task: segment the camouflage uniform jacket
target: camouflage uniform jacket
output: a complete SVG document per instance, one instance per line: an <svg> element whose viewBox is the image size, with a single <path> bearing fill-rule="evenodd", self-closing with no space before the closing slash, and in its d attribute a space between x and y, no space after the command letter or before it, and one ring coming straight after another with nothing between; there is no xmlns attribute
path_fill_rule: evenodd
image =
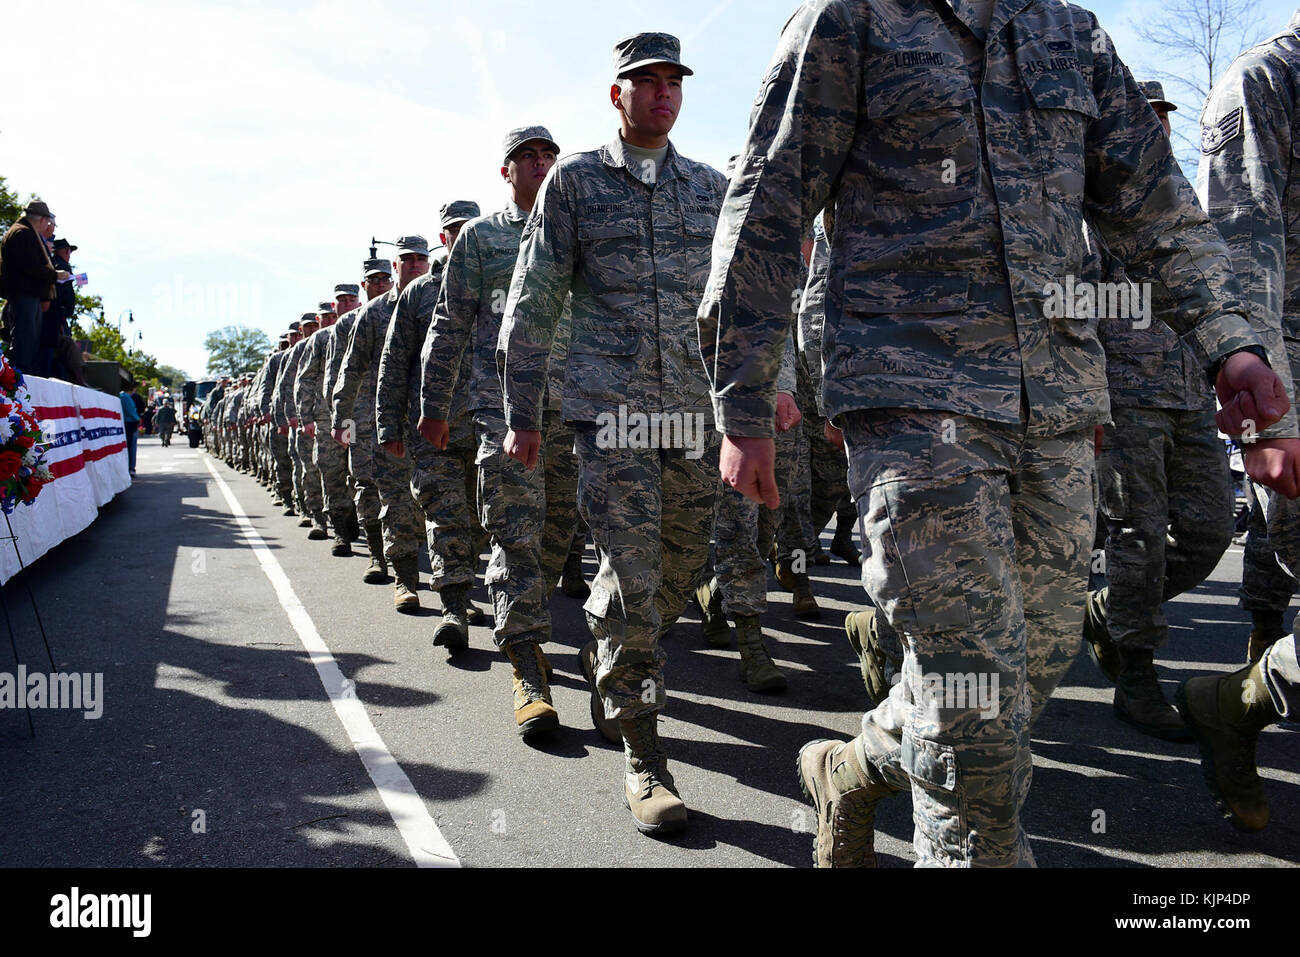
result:
<svg viewBox="0 0 1300 957"><path fill-rule="evenodd" d="M1106 373L1111 405L1115 407L1180 410L1214 409L1214 393L1195 355L1162 318L1164 306L1152 292L1151 315L1138 318L1102 314L1098 320L1098 335L1106 356ZM1103 284L1112 289L1127 288L1130 302L1137 291L1119 260L1109 252L1093 230L1085 227L1086 254L1079 279L1088 284ZM1105 294L1098 294L1098 303Z"/></svg>
<svg viewBox="0 0 1300 957"><path fill-rule="evenodd" d="M318 331L307 339L297 367L292 394L301 424L312 423L326 426L329 420L329 410L322 391L327 353L334 324Z"/></svg>
<svg viewBox="0 0 1300 957"><path fill-rule="evenodd" d="M279 350L269 358L265 371L265 375L256 405L258 414L262 416L267 416L271 414L271 404L276 378L282 364L286 357L287 350Z"/></svg>
<svg viewBox="0 0 1300 957"><path fill-rule="evenodd" d="M447 273L424 344L421 395L422 414L430 418L448 418L448 408L467 394L469 411L484 409L503 410L503 399L496 357L502 315L519 251L521 237L528 215L512 201L504 210L468 222L458 238L448 264ZM562 369L567 349L570 315L566 300L548 358L549 384ZM563 378L548 393L558 400Z"/></svg>
<svg viewBox="0 0 1300 957"><path fill-rule="evenodd" d="M309 340L305 338L290 347L277 372L276 382L272 396L272 413L275 424L279 426L288 426L291 419L297 417L296 405L294 401L293 388L299 363Z"/></svg>
<svg viewBox="0 0 1300 957"><path fill-rule="evenodd" d="M406 440L421 414L420 397L421 353L443 282L446 260L440 259L431 263L430 271L409 283L399 296L392 315L380 360L376 392L377 440L381 443ZM463 423L467 409L462 389L454 399L450 419Z"/></svg>
<svg viewBox="0 0 1300 957"><path fill-rule="evenodd" d="M670 142L662 171L653 186L640 180L629 166L620 136L602 149L566 156L549 172L525 227L497 347L506 419L513 429L540 430L549 355L568 293L572 295L572 323L562 394L562 412L567 421L590 421L625 404L630 412L702 412L708 409L708 380L701 362L693 314L707 279L713 235L727 179L716 169L680 156Z"/></svg>
<svg viewBox="0 0 1300 957"><path fill-rule="evenodd" d="M1267 348L1271 364L1286 385L1293 409L1280 422L1258 434L1265 439L1297 436L1296 398L1288 354L1300 347L1300 178L1289 175L1300 159L1300 13L1296 12L1284 31L1240 55L1215 85L1201 117L1201 159L1198 169L1198 195L1229 247L1236 272L1244 288L1252 322Z"/></svg>
<svg viewBox="0 0 1300 957"><path fill-rule="evenodd" d="M330 335L326 345L324 372L321 387L322 398L326 405L328 418L328 410L332 409L333 393L337 382L352 329L365 304L339 317L334 325L329 328Z"/></svg>
<svg viewBox="0 0 1300 957"><path fill-rule="evenodd" d="M358 416L368 416L361 427L367 431L374 430L375 386L379 363L390 319L399 294L395 284L389 292L372 300L362 307L350 331L332 396L332 424L334 428L344 428L343 422Z"/></svg>
<svg viewBox="0 0 1300 957"><path fill-rule="evenodd" d="M1109 401L1096 321L1046 316L1047 291L1082 266L1085 213L1136 281L1167 285L1173 307L1170 322L1208 370L1232 352L1257 346L1225 248L1181 173L1157 118L1090 11L1053 0L998 0L989 29L965 27L946 0L808 0L788 23L755 104L749 136L723 207L709 285L699 315L705 365L712 372L718 429L737 435L771 436L774 380L800 265L799 244L820 209L833 209L826 304L823 395L827 416L868 408L934 409L1005 423L1019 423L1024 391L1031 433L1052 434L1107 421Z"/></svg>

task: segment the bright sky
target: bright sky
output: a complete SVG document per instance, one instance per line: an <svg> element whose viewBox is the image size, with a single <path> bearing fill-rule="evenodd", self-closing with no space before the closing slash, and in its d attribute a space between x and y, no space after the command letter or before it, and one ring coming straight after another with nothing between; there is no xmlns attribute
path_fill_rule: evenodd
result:
<svg viewBox="0 0 1300 957"><path fill-rule="evenodd" d="M274 340L289 322L331 296L334 283L356 281L372 235L386 240L417 232L436 242L438 208L449 199L474 198L488 213L506 200L499 173L501 137L511 126L546 124L565 152L594 148L612 137L618 125L608 99L612 43L638 30L665 30L683 39L683 62L695 69L672 140L684 154L722 168L743 143L749 111L782 26L796 7L796 0L666 0L641 6L584 0L435 2L172 2L63 0L58 4L11 4L6 11L6 91L0 103L0 172L18 194L39 193L57 214L60 234L79 247L73 265L90 276L86 291L102 295L110 322L130 308L145 351L200 378L205 373L204 335L229 323L260 327ZM1135 73L1166 58L1135 40L1131 22L1161 9L1158 0L1105 0L1091 5ZM1283 27L1293 7L1270 0L1260 4L1269 31ZM1197 105L1173 115L1194 132Z"/></svg>

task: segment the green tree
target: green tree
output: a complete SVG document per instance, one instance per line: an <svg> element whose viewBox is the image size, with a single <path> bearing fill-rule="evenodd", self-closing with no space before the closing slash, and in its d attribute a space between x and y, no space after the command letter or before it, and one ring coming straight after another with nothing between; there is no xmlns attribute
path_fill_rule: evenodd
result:
<svg viewBox="0 0 1300 957"><path fill-rule="evenodd" d="M165 364L157 366L158 379L162 384L172 388L178 388L186 381L190 379L189 374L183 370Z"/></svg>
<svg viewBox="0 0 1300 957"><path fill-rule="evenodd" d="M271 346L270 340L263 331L240 325L224 327L207 335L204 345L209 354L207 369L208 375L237 377L245 373L257 372Z"/></svg>

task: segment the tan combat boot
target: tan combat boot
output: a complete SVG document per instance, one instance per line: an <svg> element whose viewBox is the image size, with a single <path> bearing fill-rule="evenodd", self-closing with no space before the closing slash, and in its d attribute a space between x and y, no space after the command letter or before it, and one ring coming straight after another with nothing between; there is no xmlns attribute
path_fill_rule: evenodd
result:
<svg viewBox="0 0 1300 957"><path fill-rule="evenodd" d="M830 549L830 554L840 558L848 564L857 566L861 566L861 553L854 543L853 538L854 524L850 522L841 522L837 520L837 526Z"/></svg>
<svg viewBox="0 0 1300 957"><path fill-rule="evenodd" d="M1112 709L1117 718L1151 736L1174 742L1191 742L1192 734L1177 712L1169 703L1162 692L1154 665L1152 651L1120 648L1121 669L1117 677Z"/></svg>
<svg viewBox="0 0 1300 957"><path fill-rule="evenodd" d="M384 555L382 529L379 523L365 525L365 535L370 555L370 562L363 576L363 582L370 584L378 584L387 581L388 569Z"/></svg>
<svg viewBox="0 0 1300 957"><path fill-rule="evenodd" d="M696 588L693 596L701 616L701 627L707 646L711 648L725 649L731 647L731 631L725 616L721 595L716 577Z"/></svg>
<svg viewBox="0 0 1300 957"><path fill-rule="evenodd" d="M1207 676L1190 679L1178 687L1176 698L1179 710L1196 737L1201 753L1203 774L1220 810L1239 829L1252 832L1262 830L1269 822L1269 803L1256 767L1256 748L1259 732L1281 718L1267 689L1261 662L1257 662L1229 676Z"/></svg>
<svg viewBox="0 0 1300 957"><path fill-rule="evenodd" d="M419 611L420 603L418 595L419 582L418 557L413 555L393 560L393 568L395 580L394 589L394 606L400 613L413 613Z"/></svg>
<svg viewBox="0 0 1300 957"><path fill-rule="evenodd" d="M1283 626L1283 612L1270 610L1252 610L1253 625L1248 644L1246 663L1251 664L1259 661L1265 651L1273 644L1285 636L1286 632Z"/></svg>
<svg viewBox="0 0 1300 957"><path fill-rule="evenodd" d="M890 673L899 674L902 669L902 660L897 658L891 659L880 638L880 628L889 626L880 618L878 611L874 608L846 614L844 628L851 646L859 658L861 671L866 688L875 703L879 704L888 696L892 686Z"/></svg>
<svg viewBox="0 0 1300 957"><path fill-rule="evenodd" d="M877 863L874 847L874 818L877 801L893 792L863 768L856 755L854 743L829 740L817 740L807 744L800 750L797 762L797 775L802 792L817 812L817 828L814 847L814 863L819 868L875 867Z"/></svg>
<svg viewBox="0 0 1300 957"><path fill-rule="evenodd" d="M348 535L348 525L349 519L347 513L341 509L336 509L330 513L330 523L334 532L334 544L331 550L331 554L336 557L346 557L352 554L350 539Z"/></svg>
<svg viewBox="0 0 1300 957"><path fill-rule="evenodd" d="M559 727L558 714L552 703L546 671L546 663L537 642L525 641L507 647L503 650L513 665L513 704L518 733L523 737L551 732Z"/></svg>
<svg viewBox="0 0 1300 957"><path fill-rule="evenodd" d="M790 562L783 559L777 562L775 576L779 584L793 595L793 611L796 617L802 620L814 620L820 618L820 609L812 592L809 576L806 572L794 572Z"/></svg>
<svg viewBox="0 0 1300 957"><path fill-rule="evenodd" d="M657 713L619 722L625 749L624 803L633 815L636 827L643 834L661 836L684 831L687 821L687 809L677 792L673 778L667 767L667 756L660 744L657 732Z"/></svg>
<svg viewBox="0 0 1300 957"><path fill-rule="evenodd" d="M446 585L439 591L443 612L442 620L434 631L433 642L435 646L445 647L452 653L465 649L468 645L467 601L468 589L465 585Z"/></svg>
<svg viewBox="0 0 1300 957"><path fill-rule="evenodd" d="M740 677L749 690L758 693L777 693L787 690L787 679L772 660L765 646L759 616L739 616L735 621L738 647L740 652Z"/></svg>
<svg viewBox="0 0 1300 957"><path fill-rule="evenodd" d="M561 582L561 590L568 597L578 599L586 599L590 594L590 589L583 576L583 548L585 548L585 536L582 540L582 548L575 546L570 552L562 569Z"/></svg>

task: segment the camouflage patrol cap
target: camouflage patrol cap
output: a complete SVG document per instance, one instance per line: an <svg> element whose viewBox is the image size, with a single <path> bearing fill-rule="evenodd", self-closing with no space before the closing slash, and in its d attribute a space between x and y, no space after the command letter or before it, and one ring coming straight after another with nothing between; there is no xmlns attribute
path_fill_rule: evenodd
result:
<svg viewBox="0 0 1300 957"><path fill-rule="evenodd" d="M615 44L613 53L616 76L620 78L636 69L654 64L665 63L677 65L685 76L693 75L693 71L682 64L680 60L680 42L676 37L666 33L639 33L621 40Z"/></svg>
<svg viewBox="0 0 1300 957"><path fill-rule="evenodd" d="M299 323L312 322L316 320L316 312L305 312L300 318Z"/></svg>
<svg viewBox="0 0 1300 957"><path fill-rule="evenodd" d="M512 154L524 144L533 140L540 140L548 143L556 154L560 153L560 148L546 128L542 126L527 126L510 130L504 138L502 150L503 159L502 166L506 165L509 161Z"/></svg>
<svg viewBox="0 0 1300 957"><path fill-rule="evenodd" d="M427 239L419 235L413 234L399 237L396 243L396 255L411 254L428 255L429 251Z"/></svg>
<svg viewBox="0 0 1300 957"><path fill-rule="evenodd" d="M381 258L367 259L363 264L363 276L368 279L377 274L382 274L391 276L391 266L389 262Z"/></svg>
<svg viewBox="0 0 1300 957"><path fill-rule="evenodd" d="M331 315L335 314L334 305L332 301L318 303L317 316Z"/></svg>
<svg viewBox="0 0 1300 957"><path fill-rule="evenodd" d="M1164 98L1162 83L1156 81L1143 81L1138 84L1141 91L1153 108L1162 109L1170 111L1178 110L1177 106Z"/></svg>
<svg viewBox="0 0 1300 957"><path fill-rule="evenodd" d="M333 291L336 298L343 295L349 295L359 297L360 291L358 284L344 283L340 283L335 286Z"/></svg>
<svg viewBox="0 0 1300 957"><path fill-rule="evenodd" d="M442 205L440 212L440 227L444 230L449 226L477 218L482 214L477 202L461 200L452 202Z"/></svg>

